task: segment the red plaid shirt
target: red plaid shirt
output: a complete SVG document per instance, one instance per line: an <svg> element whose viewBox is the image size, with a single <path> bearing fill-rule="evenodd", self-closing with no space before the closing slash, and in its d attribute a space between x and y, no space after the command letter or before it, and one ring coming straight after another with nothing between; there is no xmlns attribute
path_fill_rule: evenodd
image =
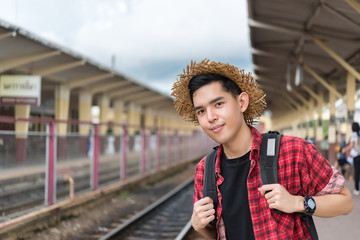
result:
<svg viewBox="0 0 360 240"><path fill-rule="evenodd" d="M329 163L316 149L314 145L300 138L284 136L281 141L278 163L278 180L281 185L285 187L290 194L295 195L308 195L312 196L333 193L339 193L344 186L345 179L338 171L331 167ZM248 195L250 211L253 225L254 234L256 239L311 239L308 231L297 213L288 214L284 213L279 214L269 208L265 199L257 189L262 186L261 182L259 168L259 154L262 138L262 134L252 127L250 127L252 132L253 140L250 156L251 163L247 181ZM222 207L221 203L222 197L219 190L219 185L225 180L221 174L220 163L220 158L222 151L222 146L220 146L217 156L215 167L218 197L217 218L217 231L218 239L226 239L224 222L221 216L222 212ZM196 167L194 203L203 197L203 188L204 166L206 157L204 157Z"/></svg>

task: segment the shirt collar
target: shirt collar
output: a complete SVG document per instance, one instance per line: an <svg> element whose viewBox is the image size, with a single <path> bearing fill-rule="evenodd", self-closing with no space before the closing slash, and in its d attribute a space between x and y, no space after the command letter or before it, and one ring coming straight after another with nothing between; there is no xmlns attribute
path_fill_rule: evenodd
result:
<svg viewBox="0 0 360 240"><path fill-rule="evenodd" d="M251 126L249 126L252 133L252 144L250 156L250 160L258 161L259 157L260 147L261 147L262 135L257 129Z"/></svg>

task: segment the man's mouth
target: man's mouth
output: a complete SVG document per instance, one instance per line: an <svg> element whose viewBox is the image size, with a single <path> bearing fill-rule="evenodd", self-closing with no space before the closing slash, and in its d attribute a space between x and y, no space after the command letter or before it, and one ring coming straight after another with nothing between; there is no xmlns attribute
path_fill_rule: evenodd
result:
<svg viewBox="0 0 360 240"><path fill-rule="evenodd" d="M215 133L219 132L220 130L221 132L222 127L223 129L224 124L220 124L213 126L209 129Z"/></svg>

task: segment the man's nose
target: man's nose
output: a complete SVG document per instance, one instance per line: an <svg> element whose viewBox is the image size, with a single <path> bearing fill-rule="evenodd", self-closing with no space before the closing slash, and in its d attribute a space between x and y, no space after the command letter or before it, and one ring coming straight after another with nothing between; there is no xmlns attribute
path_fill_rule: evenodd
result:
<svg viewBox="0 0 360 240"><path fill-rule="evenodd" d="M217 114L212 110L207 110L207 114L208 120L209 122L213 122L213 121L217 120Z"/></svg>

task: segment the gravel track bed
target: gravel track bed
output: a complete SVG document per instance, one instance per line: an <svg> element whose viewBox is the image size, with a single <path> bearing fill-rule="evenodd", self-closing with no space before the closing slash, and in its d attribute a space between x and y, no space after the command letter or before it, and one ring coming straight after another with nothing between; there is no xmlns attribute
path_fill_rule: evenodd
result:
<svg viewBox="0 0 360 240"><path fill-rule="evenodd" d="M195 169L195 165L191 165L176 175L165 179L159 182L148 183L144 183L142 187L132 192L123 192L109 201L95 207L89 210L71 218L65 219L56 226L47 228L34 233L33 237L25 239L40 240L86 240L97 239L103 235L109 230L107 226L114 224L119 224L161 197L178 185L184 182L194 176Z"/></svg>

